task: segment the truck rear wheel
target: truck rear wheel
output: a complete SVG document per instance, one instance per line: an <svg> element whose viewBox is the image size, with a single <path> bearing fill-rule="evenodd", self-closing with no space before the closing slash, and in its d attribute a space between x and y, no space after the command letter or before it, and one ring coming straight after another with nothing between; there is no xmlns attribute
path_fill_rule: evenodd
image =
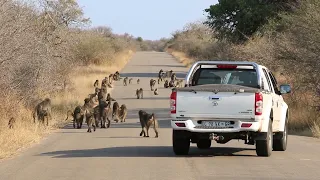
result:
<svg viewBox="0 0 320 180"><path fill-rule="evenodd" d="M276 133L275 137L277 138L273 139L273 150L276 151L285 151L287 147L287 143L288 131L288 126L287 121L286 119L284 130L285 131Z"/></svg>
<svg viewBox="0 0 320 180"><path fill-rule="evenodd" d="M199 149L209 149L211 146L211 140L210 139L206 140L208 139L200 139L199 141L198 139L197 146Z"/></svg>
<svg viewBox="0 0 320 180"><path fill-rule="evenodd" d="M273 140L272 124L272 120L270 119L269 118L269 123L267 135L266 140L256 140L256 154L259 156L263 156L268 157L270 156L272 152Z"/></svg>
<svg viewBox="0 0 320 180"><path fill-rule="evenodd" d="M188 155L190 147L190 139L187 135L186 137L183 131L181 131L173 130L172 141L173 139L173 150L176 155Z"/></svg>

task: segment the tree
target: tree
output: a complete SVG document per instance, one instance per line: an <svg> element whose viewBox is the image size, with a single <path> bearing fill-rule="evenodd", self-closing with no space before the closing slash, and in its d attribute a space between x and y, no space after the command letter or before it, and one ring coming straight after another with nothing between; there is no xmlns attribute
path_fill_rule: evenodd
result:
<svg viewBox="0 0 320 180"><path fill-rule="evenodd" d="M143 41L142 37L137 37L136 41L137 40L139 42L143 42Z"/></svg>
<svg viewBox="0 0 320 180"><path fill-rule="evenodd" d="M251 36L258 31L260 27L266 24L270 18L277 18L279 12L284 11L291 11L292 9L289 4L299 2L299 0L219 0L219 4L212 5L204 11L208 13L206 24L208 24L214 31L218 39L225 39L229 40L233 42L244 42Z"/></svg>

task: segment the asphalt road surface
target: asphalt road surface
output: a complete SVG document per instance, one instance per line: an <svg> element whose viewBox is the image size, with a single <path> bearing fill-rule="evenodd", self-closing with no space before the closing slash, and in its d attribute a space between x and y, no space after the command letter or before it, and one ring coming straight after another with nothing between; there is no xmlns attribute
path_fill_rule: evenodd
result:
<svg viewBox="0 0 320 180"><path fill-rule="evenodd" d="M288 149L284 152L273 152L272 157L256 157L255 146L245 145L243 141L231 141L223 146L214 142L210 150L198 150L193 143L188 157L175 157L172 148L172 131L170 127L169 110L169 101L170 89L163 89L163 84L159 85L159 96L154 96L149 87L149 80L156 77L159 69L176 71L178 78L184 78L187 70L168 54L156 52L138 52L121 72L121 76L126 76L134 78L133 83L124 88L121 82L117 82L112 94L119 104L125 104L129 110L128 118L125 123L112 124L109 129L102 129L98 128L96 132L87 133L86 124L83 129L75 129L70 125L58 132L51 135L41 143L30 148L14 159L6 160L0 163L0 180L80 180L84 179L103 180L184 180L241 179L245 180L252 179L264 180L291 179L299 180L308 179L320 179L320 140L312 138L296 136L288 136ZM160 123L159 138L154 138L155 133L151 128L149 139L138 136L141 130L138 120L138 113L140 109L155 113ZM135 99L135 90L141 86L144 90L144 100ZM136 83L137 77L141 80L140 85Z"/></svg>

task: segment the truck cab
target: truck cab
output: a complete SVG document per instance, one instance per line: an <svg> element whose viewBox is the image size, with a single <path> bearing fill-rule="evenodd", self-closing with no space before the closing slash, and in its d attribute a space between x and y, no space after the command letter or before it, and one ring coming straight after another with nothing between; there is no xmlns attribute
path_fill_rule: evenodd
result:
<svg viewBox="0 0 320 180"><path fill-rule="evenodd" d="M212 140L222 144L226 143L233 139L244 140L245 144L252 145L256 145L256 152L258 156L270 156L272 150L285 151L287 146L288 106L281 95L292 92L289 84L278 85L276 79L271 71L266 67L253 62L221 61L198 61L193 64L188 73L185 79L185 87L181 88L173 88L170 98L171 118L171 125L173 129L173 150L178 155L185 155L189 153L190 143L196 143L198 148L203 149L210 148Z"/></svg>

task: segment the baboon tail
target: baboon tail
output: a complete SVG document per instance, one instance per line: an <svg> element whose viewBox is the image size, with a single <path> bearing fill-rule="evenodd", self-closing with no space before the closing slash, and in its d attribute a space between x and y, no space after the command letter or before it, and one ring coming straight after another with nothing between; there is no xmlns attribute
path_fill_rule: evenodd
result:
<svg viewBox="0 0 320 180"><path fill-rule="evenodd" d="M68 110L67 112L67 116L65 120L66 122L68 119L69 115L73 115L71 110Z"/></svg>

